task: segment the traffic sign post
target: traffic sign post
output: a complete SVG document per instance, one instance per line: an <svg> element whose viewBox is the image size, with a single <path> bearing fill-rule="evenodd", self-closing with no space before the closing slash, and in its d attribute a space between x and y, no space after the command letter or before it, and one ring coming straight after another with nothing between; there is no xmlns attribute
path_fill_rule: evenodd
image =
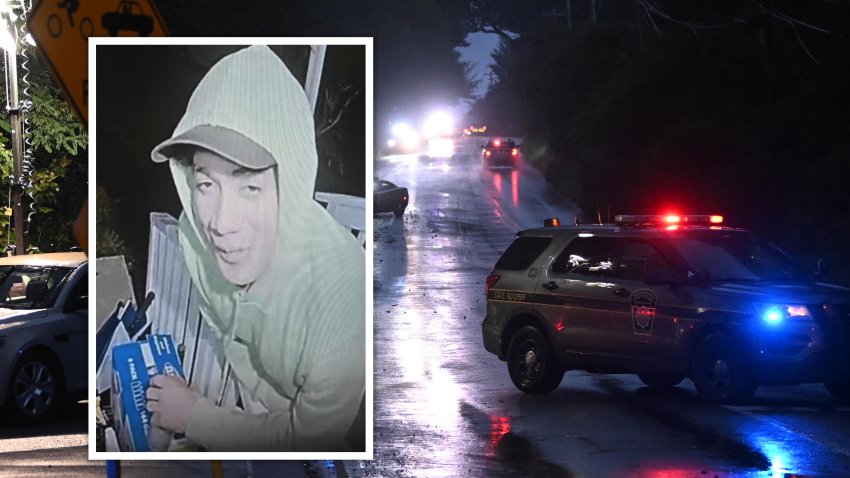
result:
<svg viewBox="0 0 850 478"><path fill-rule="evenodd" d="M124 36L166 36L166 31L160 16L152 0L42 0L33 9L28 21L29 30L82 121L86 124L88 116L88 64L87 57L89 37Z"/></svg>

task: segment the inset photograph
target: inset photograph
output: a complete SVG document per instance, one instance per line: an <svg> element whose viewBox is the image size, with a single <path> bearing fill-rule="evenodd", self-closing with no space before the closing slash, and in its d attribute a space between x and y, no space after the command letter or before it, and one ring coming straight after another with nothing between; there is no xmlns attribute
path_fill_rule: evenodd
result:
<svg viewBox="0 0 850 478"><path fill-rule="evenodd" d="M90 337L90 405L91 415L90 459L194 459L372 459L372 406L371 309L371 268L367 269L366 178L371 177L371 39L90 39L92 162L96 224L95 259L96 337Z"/></svg>

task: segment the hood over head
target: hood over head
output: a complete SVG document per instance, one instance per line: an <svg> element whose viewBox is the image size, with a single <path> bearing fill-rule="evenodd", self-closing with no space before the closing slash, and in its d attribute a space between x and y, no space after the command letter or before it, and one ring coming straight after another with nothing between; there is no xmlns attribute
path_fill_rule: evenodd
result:
<svg viewBox="0 0 850 478"><path fill-rule="evenodd" d="M185 262L200 297L199 303L204 319L222 340L226 356L244 389L253 391L250 397L280 416L292 413L274 433L281 436L279 446L319 450L330 440L341 439L357 413L365 385L365 251L353 235L313 199L318 162L313 115L302 87L277 55L266 46L251 46L223 58L209 70L196 88L172 137L152 150L152 160L162 162L168 160L183 208L179 223L180 242ZM245 288L227 281L218 266L207 235L193 208L193 166L184 159L188 149L204 148L248 169L275 168L278 206L277 231L265 271Z"/></svg>

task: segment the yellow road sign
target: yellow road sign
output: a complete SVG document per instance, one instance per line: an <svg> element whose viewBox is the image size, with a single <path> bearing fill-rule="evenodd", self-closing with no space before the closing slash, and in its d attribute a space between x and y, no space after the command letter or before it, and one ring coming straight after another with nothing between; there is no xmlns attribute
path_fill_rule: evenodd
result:
<svg viewBox="0 0 850 478"><path fill-rule="evenodd" d="M160 16L152 0L42 0L34 8L28 22L29 31L44 54L64 90L84 123L88 120L88 64L87 60L88 38L94 36L163 36L167 35Z"/></svg>

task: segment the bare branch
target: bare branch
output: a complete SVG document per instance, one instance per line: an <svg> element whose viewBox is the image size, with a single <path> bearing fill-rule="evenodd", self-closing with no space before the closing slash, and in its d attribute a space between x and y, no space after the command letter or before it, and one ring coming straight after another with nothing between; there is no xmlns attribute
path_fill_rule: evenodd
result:
<svg viewBox="0 0 850 478"><path fill-rule="evenodd" d="M317 137L321 136L326 133L334 127L340 120L342 115L346 109L353 99L359 95L363 88L363 85L360 85L346 100L344 104L337 111L336 117L332 120L327 122L326 126L321 129L317 136ZM329 95L326 89L326 100L329 100Z"/></svg>

